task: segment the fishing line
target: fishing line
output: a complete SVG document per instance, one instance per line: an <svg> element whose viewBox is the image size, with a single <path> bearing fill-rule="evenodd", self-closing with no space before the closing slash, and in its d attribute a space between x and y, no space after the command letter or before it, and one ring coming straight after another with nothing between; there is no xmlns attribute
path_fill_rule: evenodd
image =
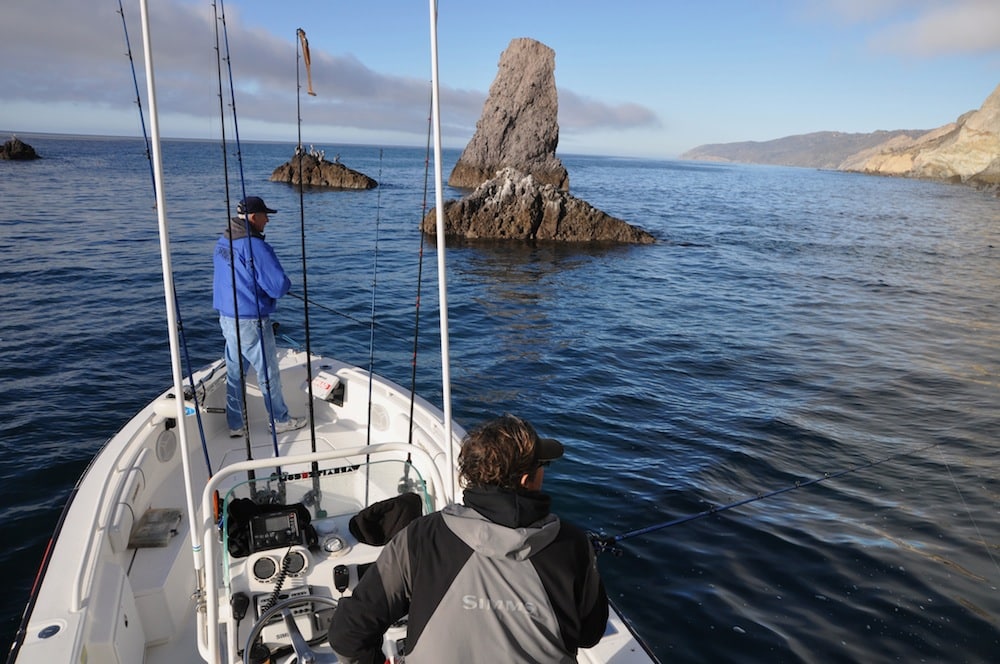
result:
<svg viewBox="0 0 1000 664"><path fill-rule="evenodd" d="M367 328L373 324L382 333L399 340L407 341L411 340L409 336L403 336L395 332L389 327L381 323L360 319L336 309L318 302L310 298L309 302L310 306L318 308L338 316ZM303 295L293 292L289 292L288 295L297 299L303 300Z"/></svg>
<svg viewBox="0 0 1000 664"><path fill-rule="evenodd" d="M184 329L179 301L174 287L174 299L173 303L181 346L183 348L189 383L203 453L209 477L213 474L199 405L197 390L194 382L189 350ZM147 131L132 50L122 0L119 0L119 8L117 13L121 16L125 41L136 97L135 97L145 149L145 155L149 165L152 188L155 202L157 188L150 141ZM181 399L186 399L187 395L181 395Z"/></svg>
<svg viewBox="0 0 1000 664"><path fill-rule="evenodd" d="M731 509L803 488L879 465L889 461L923 452L940 445L939 441L922 447L894 454L832 473L825 473L821 476L804 481L798 481L791 485L724 505L710 508L701 512L685 516L669 521L613 536L596 533L588 533L597 554L610 550L615 555L621 555L621 550L613 545L626 539L646 534L720 513Z"/></svg>
<svg viewBox="0 0 1000 664"><path fill-rule="evenodd" d="M986 540L979 527L966 500L958 482L954 476L949 465L944 457L943 451L938 450L942 465L944 465L960 499L967 515L979 540L983 545L984 550L1000 576L1000 566L986 542Z"/></svg>

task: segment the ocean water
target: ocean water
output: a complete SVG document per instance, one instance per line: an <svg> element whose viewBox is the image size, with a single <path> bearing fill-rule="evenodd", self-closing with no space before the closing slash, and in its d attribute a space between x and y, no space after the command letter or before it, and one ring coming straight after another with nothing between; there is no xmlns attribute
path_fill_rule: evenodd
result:
<svg viewBox="0 0 1000 664"><path fill-rule="evenodd" d="M619 542L598 559L610 596L663 662L992 662L1000 651L1000 207L994 195L959 186L811 170L563 155L575 195L656 235L653 246L588 248L562 245L484 244L451 246L447 259L454 415L465 427L504 411L519 413L567 445L567 457L549 469L545 483L559 514ZM29 163L0 162L0 478L0 562L10 590L0 604L4 643L12 640L44 549L73 484L106 439L170 382L156 223L148 162L138 139L24 136L44 158ZM302 297L308 288L310 330L304 330L301 299L286 297L278 315L288 340L366 367L410 386L414 328L418 328L416 391L440 403L436 268L432 241L423 247L418 228L424 205L425 155L423 149L316 145L381 182L376 191L304 193L267 181L271 170L291 157L292 145L248 143L238 155L214 142L168 141L164 146L175 277L190 362L199 367L222 354L222 341L211 305L211 249L226 220L225 156L232 202L246 190L279 209L267 231ZM446 176L459 153L446 150Z"/></svg>

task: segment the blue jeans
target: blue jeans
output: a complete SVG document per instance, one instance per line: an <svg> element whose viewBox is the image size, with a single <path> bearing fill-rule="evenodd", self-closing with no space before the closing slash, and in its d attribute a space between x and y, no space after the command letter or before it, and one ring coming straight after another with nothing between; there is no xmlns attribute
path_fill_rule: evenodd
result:
<svg viewBox="0 0 1000 664"><path fill-rule="evenodd" d="M286 422L290 417L282 392L273 328L269 320L239 319L239 342L242 346L243 367L245 372L251 365L257 375L266 408L276 422ZM242 403L242 392L240 388L240 362L237 342L236 319L220 315L220 325L226 341L225 357L227 372L227 395L226 406L227 422L230 429L238 429L243 426Z"/></svg>

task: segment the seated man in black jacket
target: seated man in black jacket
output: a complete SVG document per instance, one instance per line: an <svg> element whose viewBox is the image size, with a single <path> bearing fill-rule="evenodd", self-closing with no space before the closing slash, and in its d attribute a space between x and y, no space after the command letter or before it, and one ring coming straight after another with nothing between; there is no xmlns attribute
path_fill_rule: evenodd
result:
<svg viewBox="0 0 1000 664"><path fill-rule="evenodd" d="M408 664L458 664L508 662L574 662L578 648L593 646L603 637L608 616L608 602L590 542L582 531L550 513L551 498L541 491L545 465L564 454L560 442L538 437L530 423L507 414L470 432L463 442L459 460L465 505L449 505L439 512L419 518L393 538L350 595L340 601L329 630L330 642L342 662L383 663L381 648L383 633L392 623L408 614L405 657Z"/></svg>

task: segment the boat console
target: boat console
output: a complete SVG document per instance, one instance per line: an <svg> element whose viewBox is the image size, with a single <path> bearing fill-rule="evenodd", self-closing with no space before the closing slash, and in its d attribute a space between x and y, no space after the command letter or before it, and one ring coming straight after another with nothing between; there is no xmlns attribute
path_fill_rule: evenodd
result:
<svg viewBox="0 0 1000 664"><path fill-rule="evenodd" d="M296 543L284 546L256 551L241 561L234 561L230 568L233 589L240 587L246 590L234 590L233 596L243 595L246 599L235 600L247 608L239 625L255 625L269 609L285 601L303 640L313 645L324 642L338 600L350 592L379 554L380 548L358 542L349 529L350 514L343 514L314 521L319 540L311 546ZM272 654L288 650L292 645L289 629L280 615L273 612L260 627L256 639L259 654L265 648ZM405 638L405 625L391 629L387 640L394 643ZM252 635L244 629L239 641ZM316 598L331 600L320 605Z"/></svg>
<svg viewBox="0 0 1000 664"><path fill-rule="evenodd" d="M340 465L333 469L292 473L262 479L245 479L232 486L221 500L217 539L222 576L213 583L217 590L218 621L224 625L230 652L240 652L244 662L303 661L300 649L308 649L321 661L337 661L325 641L338 601L349 594L380 553L382 542L364 543L370 536L351 520L372 513L378 506L406 502L414 516L433 509L432 496L414 464L401 460L369 461L365 463ZM400 656L405 641L406 625L404 620L387 630L383 646L389 662Z"/></svg>

